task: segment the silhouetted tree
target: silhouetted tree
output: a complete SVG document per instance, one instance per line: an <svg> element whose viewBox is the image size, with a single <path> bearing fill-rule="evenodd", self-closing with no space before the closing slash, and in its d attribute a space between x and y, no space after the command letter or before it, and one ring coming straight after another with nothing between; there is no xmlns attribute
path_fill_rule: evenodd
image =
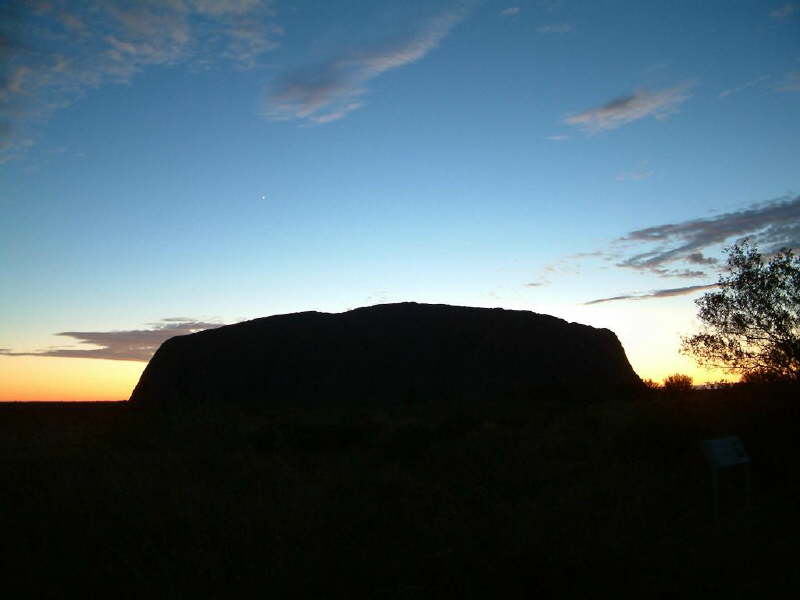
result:
<svg viewBox="0 0 800 600"><path fill-rule="evenodd" d="M660 384L652 379L648 378L649 379L644 379L643 382L647 390L652 391L658 390L660 388Z"/></svg>
<svg viewBox="0 0 800 600"><path fill-rule="evenodd" d="M728 248L727 271L720 276L718 289L707 293L695 301L699 308L698 317L704 326L702 332L682 339L682 353L693 356L699 364L739 373L750 380L783 380L800 381L800 257L794 256L791 250L783 249L765 263L757 249L746 241Z"/></svg>
<svg viewBox="0 0 800 600"><path fill-rule="evenodd" d="M683 374L677 373L669 376L664 379L663 386L664 391L671 392L686 392L692 390L693 379L691 376Z"/></svg>
<svg viewBox="0 0 800 600"><path fill-rule="evenodd" d="M768 371L758 370L746 371L741 375L740 382L748 384L756 384L760 385L765 384L775 383L782 380L773 373Z"/></svg>

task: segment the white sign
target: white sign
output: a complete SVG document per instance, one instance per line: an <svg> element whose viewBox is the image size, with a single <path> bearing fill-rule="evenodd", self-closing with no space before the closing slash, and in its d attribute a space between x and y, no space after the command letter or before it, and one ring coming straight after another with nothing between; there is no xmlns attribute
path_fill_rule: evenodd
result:
<svg viewBox="0 0 800 600"><path fill-rule="evenodd" d="M703 447L706 458L710 465L714 469L718 469L730 467L742 464L748 464L751 462L740 439L734 436L724 438L705 440L703 442Z"/></svg>

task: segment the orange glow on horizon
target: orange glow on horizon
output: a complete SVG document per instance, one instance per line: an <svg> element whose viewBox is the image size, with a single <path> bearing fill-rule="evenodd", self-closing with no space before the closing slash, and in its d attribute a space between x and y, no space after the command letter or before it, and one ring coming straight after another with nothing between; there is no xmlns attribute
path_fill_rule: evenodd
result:
<svg viewBox="0 0 800 600"><path fill-rule="evenodd" d="M674 367L676 368L668 369L661 368L649 370L643 373L638 373L642 380L650 379L657 383L662 384L665 378L676 373L688 375L693 378L693 385L700 385L712 383L716 383L721 381L734 382L738 381L739 376L735 374L730 374L720 370L709 371L696 366L686 366L680 363Z"/></svg>
<svg viewBox="0 0 800 600"><path fill-rule="evenodd" d="M0 402L31 401L117 401L128 399L142 372L146 366L146 362L103 360L97 359L36 357L29 356L11 357L5 356L0 359Z"/></svg>
<svg viewBox="0 0 800 600"><path fill-rule="evenodd" d="M649 379L661 384L665 378L673 374L679 373L691 376L695 385L699 385L718 382L723 380L730 382L738 381L739 376L720 369L707 369L700 367L692 358L678 354L677 347L668 349L649 346L640 347L633 347L633 352L628 352L627 355L632 367L642 380ZM666 360L672 354L672 360Z"/></svg>

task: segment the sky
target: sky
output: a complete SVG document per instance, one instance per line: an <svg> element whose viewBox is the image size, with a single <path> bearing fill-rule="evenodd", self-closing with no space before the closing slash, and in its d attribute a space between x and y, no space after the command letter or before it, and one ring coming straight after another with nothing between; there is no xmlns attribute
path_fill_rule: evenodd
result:
<svg viewBox="0 0 800 600"><path fill-rule="evenodd" d="M0 7L0 400L126 400L153 351L168 337L264 316L311 310L337 312L378 303L408 301L529 310L615 331L638 375L659 381L675 371L692 375L697 383L722 379L725 373L703 371L679 352L680 337L697 332L695 300L717 282L725 263L723 248L748 236L764 253L800 244L800 2L729 0L336 1L230 0L107 1L11 0Z"/></svg>

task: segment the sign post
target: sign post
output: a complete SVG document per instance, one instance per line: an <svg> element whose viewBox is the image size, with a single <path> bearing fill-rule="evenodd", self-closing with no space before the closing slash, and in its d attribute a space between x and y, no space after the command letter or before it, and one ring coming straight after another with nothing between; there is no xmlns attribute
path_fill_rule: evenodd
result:
<svg viewBox="0 0 800 600"><path fill-rule="evenodd" d="M743 465L745 477L745 507L749 508L751 504L751 461L740 439L735 435L730 437L706 440L702 441L703 452L712 471L712 507L716 530L720 530L719 490L719 471L726 468Z"/></svg>

